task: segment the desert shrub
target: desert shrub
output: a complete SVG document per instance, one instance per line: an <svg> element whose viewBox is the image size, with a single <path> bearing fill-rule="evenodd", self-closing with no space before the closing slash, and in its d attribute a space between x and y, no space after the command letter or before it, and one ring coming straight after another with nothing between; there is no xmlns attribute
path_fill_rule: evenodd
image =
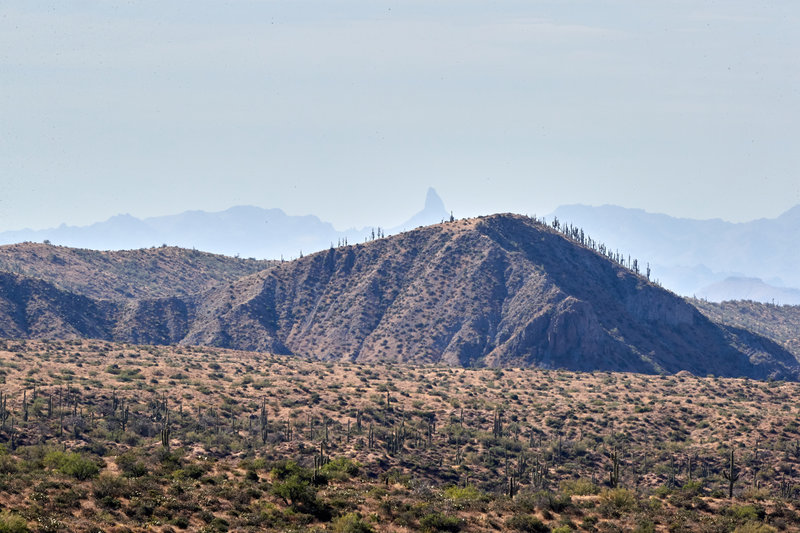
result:
<svg viewBox="0 0 800 533"><path fill-rule="evenodd" d="M676 507L688 509L696 508L700 508L706 503L699 497L703 494L702 484L697 481L689 481L682 487L672 492L668 497L669 502Z"/></svg>
<svg viewBox="0 0 800 533"><path fill-rule="evenodd" d="M271 490L272 494L282 499L285 503L294 507L310 505L316 500L316 493L309 480L303 478L297 474L292 474L273 483Z"/></svg>
<svg viewBox="0 0 800 533"><path fill-rule="evenodd" d="M564 494L557 494L550 491L540 491L536 492L522 492L517 495L514 500L514 507L517 512L524 513L532 513L538 510L561 513L568 509L572 504L571 496Z"/></svg>
<svg viewBox="0 0 800 533"><path fill-rule="evenodd" d="M344 457L340 457L332 460L323 466L320 471L326 478L334 480L343 481L348 480L359 473L361 466L359 463L351 459Z"/></svg>
<svg viewBox="0 0 800 533"><path fill-rule="evenodd" d="M421 530L427 532L438 532L442 531L447 532L460 532L462 525L461 520L455 517L446 516L440 513L436 512L427 515L421 518L420 521Z"/></svg>
<svg viewBox="0 0 800 533"><path fill-rule="evenodd" d="M5 510L0 513L0 533L21 533L28 532L27 522L20 516Z"/></svg>
<svg viewBox="0 0 800 533"><path fill-rule="evenodd" d="M576 480L566 480L561 482L559 486L561 493L572 496L573 495L578 496L595 495L599 493L599 488L589 480L581 478Z"/></svg>
<svg viewBox="0 0 800 533"><path fill-rule="evenodd" d="M185 529L189 527L190 523L189 519L187 517L183 516L178 516L173 519L172 519L171 523L180 529Z"/></svg>
<svg viewBox="0 0 800 533"><path fill-rule="evenodd" d="M695 480L686 482L680 490L682 492L694 496L698 496L702 495L703 491L703 487L700 481Z"/></svg>
<svg viewBox="0 0 800 533"><path fill-rule="evenodd" d="M532 533L548 533L551 529L540 520L534 516L529 514L515 514L506 521L506 525L510 530Z"/></svg>
<svg viewBox="0 0 800 533"><path fill-rule="evenodd" d="M148 473L148 468L146 465L141 459L139 455L132 451L128 451L118 456L116 460L117 464L125 476L130 477L142 477Z"/></svg>
<svg viewBox="0 0 800 533"><path fill-rule="evenodd" d="M672 494L673 491L672 488L666 485L661 485L654 490L654 496L661 498L665 498Z"/></svg>
<svg viewBox="0 0 800 533"><path fill-rule="evenodd" d="M742 497L746 500L759 501L763 501L769 498L770 496L769 490L763 488L747 487L742 493Z"/></svg>
<svg viewBox="0 0 800 533"><path fill-rule="evenodd" d="M314 477L312 471L299 465L293 461L279 461L272 466L271 475L275 479L270 491L292 507L295 511L301 509L310 512L319 518L329 514L329 509L319 505L317 501L315 484L325 483L326 479L322 474Z"/></svg>
<svg viewBox="0 0 800 533"><path fill-rule="evenodd" d="M85 480L94 477L98 474L100 469L96 462L75 452L69 452L51 451L45 456L44 461L45 466L59 470L63 474L73 477L79 480Z"/></svg>
<svg viewBox="0 0 800 533"><path fill-rule="evenodd" d="M470 485L471 486L461 487L453 486L449 487L444 490L444 496L455 501L472 501L482 498L482 493L478 489Z"/></svg>
<svg viewBox="0 0 800 533"><path fill-rule="evenodd" d="M310 470L299 465L295 461L287 460L281 460L283 461L278 461L272 464L271 471L271 475L278 480L283 480L292 476L296 476L305 479L311 479L312 473Z"/></svg>
<svg viewBox="0 0 800 533"><path fill-rule="evenodd" d="M66 490L56 492L51 498L52 505L56 508L63 510L75 508L79 508L81 501L85 500L86 496L86 492L81 490L68 489Z"/></svg>
<svg viewBox="0 0 800 533"><path fill-rule="evenodd" d="M739 526L734 529L734 533L775 533L777 530L773 527L762 523L756 522L751 521Z"/></svg>
<svg viewBox="0 0 800 533"><path fill-rule="evenodd" d="M631 490L621 488L603 490L600 495L600 512L607 516L618 517L620 513L632 510L636 504L636 496Z"/></svg>
<svg viewBox="0 0 800 533"><path fill-rule="evenodd" d="M16 473L18 469L17 464L17 460L13 457L5 453L0 453L0 474L12 474Z"/></svg>
<svg viewBox="0 0 800 533"><path fill-rule="evenodd" d="M342 516L333 521L332 526L332 530L337 533L374 533L374 529L369 524L365 522L359 514L353 512Z"/></svg>
<svg viewBox="0 0 800 533"><path fill-rule="evenodd" d="M103 472L93 483L93 493L95 497L101 500L108 498L117 498L125 494L126 490L126 485L125 480L108 472Z"/></svg>
<svg viewBox="0 0 800 533"><path fill-rule="evenodd" d="M218 517L214 517L209 524L206 530L223 533L229 531L229 523L225 519Z"/></svg>
<svg viewBox="0 0 800 533"><path fill-rule="evenodd" d="M738 521L746 521L759 522L763 520L766 514L764 508L758 505L733 505L726 511Z"/></svg>
<svg viewBox="0 0 800 533"><path fill-rule="evenodd" d="M632 531L635 533L655 533L655 526L653 522L647 519L641 519L637 524L635 529Z"/></svg>
<svg viewBox="0 0 800 533"><path fill-rule="evenodd" d="M186 478L195 479L200 479L206 472L208 470L206 466L199 463L193 462L184 465L181 469L176 470L173 474L176 478L181 479Z"/></svg>

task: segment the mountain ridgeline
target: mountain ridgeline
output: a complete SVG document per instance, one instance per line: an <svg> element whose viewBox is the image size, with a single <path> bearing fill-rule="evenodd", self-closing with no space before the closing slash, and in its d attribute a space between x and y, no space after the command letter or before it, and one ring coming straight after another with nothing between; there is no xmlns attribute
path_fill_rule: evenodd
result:
<svg viewBox="0 0 800 533"><path fill-rule="evenodd" d="M20 273L5 273L0 288L0 324L15 324L0 331L5 336L28 337L83 336L138 343L208 345L332 360L440 363L462 366L523 366L653 373L687 371L700 375L798 378L798 362L785 348L752 333L712 322L692 305L619 264L532 219L516 215L495 215L439 224L360 244L337 247L289 262L251 263L236 268L264 267L256 272L226 278L190 294L180 282L152 296L122 296L110 286L106 295L91 294L79 286L59 283L56 277L32 279ZM227 258L229 274L240 259ZM213 272L197 273L193 284Z"/></svg>
<svg viewBox="0 0 800 533"><path fill-rule="evenodd" d="M178 214L140 219L130 215L117 215L105 221L79 227L63 225L53 228L38 230L21 230L0 232L0 243L39 242L45 241L65 246L98 250L120 250L146 248L166 244L187 248L197 249L218 254L266 259L288 258L325 249L331 244L341 242L362 242L373 233L391 234L442 221L449 216L441 199L433 188L428 188L423 208L400 225L392 228L365 227L338 231L331 224L311 215L290 215L279 209L268 209L252 206L236 206L220 212L189 211Z"/></svg>

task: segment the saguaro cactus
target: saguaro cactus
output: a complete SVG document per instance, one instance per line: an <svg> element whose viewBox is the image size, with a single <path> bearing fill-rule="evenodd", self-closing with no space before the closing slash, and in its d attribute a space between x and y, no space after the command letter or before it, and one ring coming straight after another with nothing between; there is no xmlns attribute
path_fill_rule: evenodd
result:
<svg viewBox="0 0 800 533"><path fill-rule="evenodd" d="M169 412L167 412L162 425L161 434L161 441L162 445L165 449L169 450L170 444L170 437L169 416Z"/></svg>
<svg viewBox="0 0 800 533"><path fill-rule="evenodd" d="M733 498L733 490L735 482L739 479L739 469L735 467L734 450L731 448L729 458L729 468L727 471L723 471L723 475L728 481L729 486L728 489L729 499Z"/></svg>
<svg viewBox="0 0 800 533"><path fill-rule="evenodd" d="M611 469L609 473L609 484L612 488L616 488L619 484L620 478L620 471L619 456L617 447L615 446L611 454L611 458L612 462Z"/></svg>

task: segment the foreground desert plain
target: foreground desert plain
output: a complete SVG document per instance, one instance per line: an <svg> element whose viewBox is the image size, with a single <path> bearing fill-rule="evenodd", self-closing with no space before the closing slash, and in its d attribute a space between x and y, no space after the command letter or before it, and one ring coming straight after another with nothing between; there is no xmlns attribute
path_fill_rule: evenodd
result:
<svg viewBox="0 0 800 533"><path fill-rule="evenodd" d="M0 441L0 531L561 531L767 531L800 529L797 506L800 442L798 383L697 377L684 373L669 376L514 369L467 369L433 366L332 363L204 347L146 346L82 340L65 341L0 341L0 374L2 386Z"/></svg>

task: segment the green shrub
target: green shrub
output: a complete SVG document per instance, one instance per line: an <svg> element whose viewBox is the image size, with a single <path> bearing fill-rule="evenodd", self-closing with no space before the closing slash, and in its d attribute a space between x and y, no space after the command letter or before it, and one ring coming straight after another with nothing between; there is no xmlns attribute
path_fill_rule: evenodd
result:
<svg viewBox="0 0 800 533"><path fill-rule="evenodd" d="M182 468L173 472L174 476L179 479L187 478L194 479L200 479L207 470L206 466L199 463L187 463Z"/></svg>
<svg viewBox="0 0 800 533"><path fill-rule="evenodd" d="M190 524L190 522L188 518L184 516L177 516L170 522L174 525L180 529L187 529Z"/></svg>
<svg viewBox="0 0 800 533"><path fill-rule="evenodd" d="M733 505L727 510L731 515L738 520L743 521L749 521L760 522L765 516L765 511L761 506L751 505Z"/></svg>
<svg viewBox="0 0 800 533"><path fill-rule="evenodd" d="M328 479L343 481L348 480L355 476L359 473L361 466L359 463L351 459L344 457L340 457L332 460L323 466L320 470L321 474Z"/></svg>
<svg viewBox="0 0 800 533"><path fill-rule="evenodd" d="M73 477L79 480L86 480L97 476L100 470L99 466L93 460L84 457L77 453L73 453L68 456L67 460L60 469L62 473Z"/></svg>
<svg viewBox="0 0 800 533"><path fill-rule="evenodd" d="M758 488L750 487L745 489L742 493L742 498L746 500L763 501L769 498L770 494L768 490L763 488Z"/></svg>
<svg viewBox="0 0 800 533"><path fill-rule="evenodd" d="M514 507L517 512L522 513L532 513L538 510L561 513L572 506L572 501L571 496L564 494L556 494L550 491L539 491L534 493L530 492L522 492L517 495L514 500Z"/></svg>
<svg viewBox="0 0 800 533"><path fill-rule="evenodd" d="M27 522L20 516L5 510L0 513L0 533L21 533L28 532Z"/></svg>
<svg viewBox="0 0 800 533"><path fill-rule="evenodd" d="M634 528L633 533L655 533L655 524L650 520L646 518L641 518L638 522L635 529Z"/></svg>
<svg viewBox="0 0 800 533"><path fill-rule="evenodd" d="M421 530L427 532L437 532L441 531L450 532L459 532L462 526L461 522L458 518L446 516L440 513L436 512L427 515L421 518L420 521Z"/></svg>
<svg viewBox="0 0 800 533"><path fill-rule="evenodd" d="M148 473L148 468L141 459L139 455L132 451L128 451L118 456L116 460L117 464L125 476L130 477L142 477Z"/></svg>
<svg viewBox="0 0 800 533"><path fill-rule="evenodd" d="M274 464L271 470L271 475L278 480L283 480L295 476L304 479L310 480L312 476L312 472L310 470L299 465L294 461L285 460L283 461L279 461Z"/></svg>
<svg viewBox="0 0 800 533"><path fill-rule="evenodd" d="M332 524L332 530L337 533L374 533L374 529L369 524L364 521L358 513L352 512L337 518Z"/></svg>
<svg viewBox="0 0 800 533"><path fill-rule="evenodd" d="M17 460L13 457L9 455L0 453L0 474L12 474L16 473L18 469L17 464Z"/></svg>
<svg viewBox="0 0 800 533"><path fill-rule="evenodd" d="M126 485L125 480L108 472L104 472L93 482L93 492L96 498L101 499L108 497L113 498L117 498L125 494Z"/></svg>
<svg viewBox="0 0 800 533"><path fill-rule="evenodd" d="M471 486L462 487L452 486L445 489L444 494L446 498L451 499L457 502L466 502L478 500L482 497L482 493L476 487L469 485Z"/></svg>
<svg viewBox="0 0 800 533"><path fill-rule="evenodd" d="M507 527L512 530L530 533L546 533L550 531L550 528L533 515L527 514L516 514L509 518L506 522Z"/></svg>
<svg viewBox="0 0 800 533"><path fill-rule="evenodd" d="M296 474L292 474L287 478L277 481L272 485L271 490L272 494L282 499L288 505L295 507L312 504L315 500L316 496L315 491L308 480L304 479Z"/></svg>
<svg viewBox="0 0 800 533"><path fill-rule="evenodd" d="M756 522L748 522L735 528L733 533L775 533L777 530L773 527L762 523Z"/></svg>
<svg viewBox="0 0 800 533"><path fill-rule="evenodd" d="M631 490L620 488L608 489L601 492L599 502L599 510L604 516L614 518L619 517L622 513L629 512L635 508L637 500L635 495Z"/></svg>
<svg viewBox="0 0 800 533"><path fill-rule="evenodd" d="M595 495L599 493L599 488L589 480L581 478L576 480L566 480L561 482L559 486L561 492L567 495L574 496L580 496Z"/></svg>
<svg viewBox="0 0 800 533"><path fill-rule="evenodd" d="M85 480L94 477L99 473L100 469L96 462L75 452L50 451L44 458L44 462L45 466L59 470L63 474L74 477L79 480Z"/></svg>
<svg viewBox="0 0 800 533"><path fill-rule="evenodd" d="M229 531L229 523L225 519L218 517L214 517L209 524L208 529L212 531L223 533Z"/></svg>

